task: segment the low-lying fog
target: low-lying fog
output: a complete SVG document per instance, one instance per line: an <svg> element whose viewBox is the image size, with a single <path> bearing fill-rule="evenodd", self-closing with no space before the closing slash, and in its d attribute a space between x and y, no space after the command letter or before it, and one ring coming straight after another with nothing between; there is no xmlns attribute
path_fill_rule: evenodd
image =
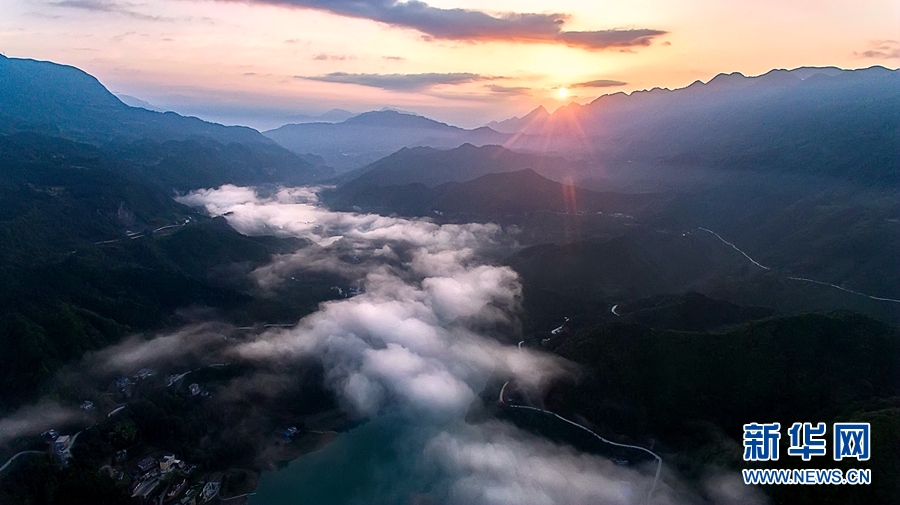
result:
<svg viewBox="0 0 900 505"><path fill-rule="evenodd" d="M313 188L289 188L263 193L251 188L227 186L192 193L178 200L225 217L234 228L244 234L298 237L313 244L277 258L250 274L261 290L272 290L306 271L326 271L342 275L360 291L354 296L324 303L292 328L271 328L248 340L227 338L230 330L220 323L199 324L149 340L134 338L85 357L77 369L85 373L132 373L142 367L159 367L198 360L248 363L267 373L252 374L219 397L240 396L239 388L276 389L290 382L290 376L273 379L271 370L291 369L275 366L313 357L323 362L327 385L335 394L344 410L394 434L377 441L342 435L367 446L391 444L391 459L379 473L378 485L355 483L353 501L480 503L644 503L653 480L653 467L617 466L609 460L544 440L499 420L467 425L464 416L490 376L508 377L529 390L538 391L551 379L572 372L572 366L546 353L516 349L522 291L516 272L489 259L512 240L499 226L488 224L437 225L433 222L329 211L319 206ZM759 502L762 496L740 483L738 475L712 471L702 490L691 490L664 464L662 481L653 494L653 503L700 501L700 493L724 502ZM73 412L47 401L24 409L0 421L0 440L48 429ZM310 481L298 479L298 487Z"/></svg>

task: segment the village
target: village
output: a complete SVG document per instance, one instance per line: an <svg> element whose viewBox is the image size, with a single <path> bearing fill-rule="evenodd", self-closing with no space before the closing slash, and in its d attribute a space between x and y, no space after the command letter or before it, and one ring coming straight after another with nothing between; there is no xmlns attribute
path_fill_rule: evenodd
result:
<svg viewBox="0 0 900 505"><path fill-rule="evenodd" d="M80 410L90 426L67 426L44 431L37 440L21 440L23 450L17 453L0 469L0 483L19 467L25 467L28 458L49 457L61 472L73 466L84 466L108 479L135 503L167 505L191 505L211 503L243 503L253 492L258 476L256 466L265 461L260 453L271 459L265 466L270 467L277 461L287 461L331 438L337 432L290 425L275 426L262 436L259 446L247 447L247 443L233 442L246 449L243 453L230 453L223 445L229 443L227 436L220 438L215 436L220 427L214 425L215 417L209 414L217 408L207 405L214 395L208 384L215 384L235 374L227 364L215 363L180 373L161 376L154 370L145 367L129 376L116 377L106 388L80 403ZM195 435L183 437L155 436L154 429L171 429L173 425L188 425ZM165 443L169 437L173 439L173 445L192 454L183 456ZM169 407L167 413L153 403ZM215 443L203 443L214 438Z"/></svg>

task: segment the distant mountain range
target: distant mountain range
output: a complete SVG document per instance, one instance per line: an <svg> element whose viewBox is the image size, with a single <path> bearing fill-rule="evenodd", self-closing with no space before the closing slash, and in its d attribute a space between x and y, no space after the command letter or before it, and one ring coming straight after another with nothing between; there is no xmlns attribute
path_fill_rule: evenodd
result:
<svg viewBox="0 0 900 505"><path fill-rule="evenodd" d="M618 211L630 204L633 198L629 195L596 192L552 181L527 168L519 171L487 174L465 182L447 182L431 187L420 182L382 186L356 184L343 186L336 191L324 195L325 201L335 208L387 214L393 213L410 216L442 216L450 218L480 220L511 215L518 215L542 212L573 214L612 212Z"/></svg>
<svg viewBox="0 0 900 505"><path fill-rule="evenodd" d="M134 97L130 95L119 93L113 93L117 98L127 105L131 107L143 108L148 110L160 112L164 112L164 110L144 100Z"/></svg>
<svg viewBox="0 0 900 505"><path fill-rule="evenodd" d="M179 189L189 189L232 182L242 184L310 182L331 173L284 149L252 128L236 126L225 126L170 112L160 112L128 106L110 92L94 77L74 67L36 60L0 57L0 133L35 132L100 146L123 154L143 173L161 184Z"/></svg>
<svg viewBox="0 0 900 505"><path fill-rule="evenodd" d="M371 186L378 187L402 184L419 183L432 187L448 182L466 182L488 174L519 171L529 169L554 179L561 179L582 164L559 157L514 152L497 145L474 146L470 142L452 149L439 149L428 147L404 148L363 168L346 174L337 180L352 181L347 186Z"/></svg>
<svg viewBox="0 0 900 505"><path fill-rule="evenodd" d="M501 146L463 146L452 149L415 148L403 150L332 180L339 186L324 199L337 208L461 220L489 219L540 212L574 212L563 206L565 191L576 188L579 213L646 211L633 222L619 221L619 226L645 226L645 232L691 236L700 227L712 229L768 267L780 269L786 276L755 276L740 302L755 304L774 297L794 311L815 306L840 306L866 311L871 303L861 296L848 297L835 288L804 293L810 304L796 302L800 289L787 276L814 279L873 295L896 299L898 220L897 188L900 133L900 84L897 71L877 67L854 71L809 68L773 71L755 78L729 73L676 91L662 90L605 96L586 106L568 106L550 114L541 108L522 118L494 124L496 128L525 131ZM574 286L602 255L590 253L579 267L555 278ZM546 238L565 221L544 219L531 221ZM589 234L555 234L555 240L610 240L601 230L594 238ZM868 312L895 320L896 312L889 302ZM732 299L731 284L709 285L718 297ZM592 207L594 193L624 204ZM537 263L552 262L563 253L554 250ZM612 229L597 220L584 220L587 226ZM510 199L514 187L522 202ZM673 264L695 264L689 257ZM681 290L691 285L675 283Z"/></svg>
<svg viewBox="0 0 900 505"><path fill-rule="evenodd" d="M251 128L235 126L228 127L194 118L182 116L171 112L163 113L127 106L106 89L96 78L74 67L36 60L0 57L0 107L4 121L16 120L39 128L43 127L55 130L61 135L79 141L98 143L112 141L129 141L141 139L178 140L199 136L210 138L220 142L248 142L271 143L267 139Z"/></svg>
<svg viewBox="0 0 900 505"><path fill-rule="evenodd" d="M755 78L730 73L676 91L661 90L604 96L586 106L570 105L551 114L541 108L524 117L495 124L497 128L521 133L509 134L486 128L467 130L399 111L385 110L361 114L335 124L290 125L262 134L248 127L228 127L172 113L163 113L126 106L93 77L73 67L46 62L0 57L0 135L32 135L20 143L31 146L56 145L56 137L94 145L96 158L110 160L109 169L138 184L155 186L165 194L230 183L245 185L294 184L329 181L339 185L325 200L336 206L415 215L456 214L459 219L534 212L625 212L655 198L646 194L622 199L625 205L592 206L593 194L605 194L606 204L622 193L659 193L648 216L667 230L705 226L746 247L765 264L784 265L790 272L882 296L896 297L897 177L900 104L899 72L877 67L855 71L809 68L773 71ZM565 192L574 190L578 207L566 207ZM347 169L382 153L386 155L352 171ZM328 165L336 159L343 163L339 177ZM295 142L292 152L270 139ZM632 179L639 190L622 189ZM420 143L437 147L403 148Z"/></svg>
<svg viewBox="0 0 900 505"><path fill-rule="evenodd" d="M702 167L818 174L879 184L900 182L897 167L900 137L900 72L877 66L860 70L843 70L832 67L803 67L792 70L775 70L752 78L739 73L721 74L705 83L699 81L678 90L661 89L605 95L585 105L571 104L551 113L540 107L525 116L487 125L503 132L526 134L504 144L511 149L558 153L601 160L613 169L631 169L625 163L675 167Z"/></svg>
<svg viewBox="0 0 900 505"><path fill-rule="evenodd" d="M404 215L461 214L480 217L541 211L558 212L595 212L612 208L616 204L607 199L602 206L600 194L547 179L564 180L565 175L581 164L563 158L515 152L493 145L477 147L467 143L453 149L443 150L427 147L405 148L363 168L348 173L334 180L339 186L336 190L325 193L327 202L334 207Z"/></svg>
<svg viewBox="0 0 900 505"><path fill-rule="evenodd" d="M467 143L475 145L502 144L510 139L510 135L503 134L486 127L469 130L436 121L417 115L390 110L382 110L360 114L335 124L318 123L292 124L264 132L265 136L296 153L301 154L311 153L322 157L325 162L339 170L344 171L360 168L403 148L423 146L448 149Z"/></svg>
<svg viewBox="0 0 900 505"><path fill-rule="evenodd" d="M329 110L324 113L318 115L300 114L290 116L290 120L294 123L300 124L305 123L335 123L344 121L356 115L355 113L339 108L335 108Z"/></svg>
<svg viewBox="0 0 900 505"><path fill-rule="evenodd" d="M299 157L250 128L229 127L175 114L130 107L114 96L93 77L73 67L46 62L0 57L0 238L0 355L7 363L0 371L0 412L34 399L38 387L53 377L58 367L134 332L183 324L188 321L174 311L187 306L214 307L238 321L297 320L331 295L332 280L305 279L304 290L281 300L256 301L246 286L242 270L270 262L272 255L295 251L305 243L268 237L247 237L236 232L221 218L213 219L172 199L176 192L222 185L302 184L331 173L313 157Z"/></svg>
<svg viewBox="0 0 900 505"><path fill-rule="evenodd" d="M501 121L492 121L485 126L500 132L513 134L516 133L523 133L528 130L541 131L540 126L546 123L550 117L550 113L541 105L536 108L522 118L516 117Z"/></svg>

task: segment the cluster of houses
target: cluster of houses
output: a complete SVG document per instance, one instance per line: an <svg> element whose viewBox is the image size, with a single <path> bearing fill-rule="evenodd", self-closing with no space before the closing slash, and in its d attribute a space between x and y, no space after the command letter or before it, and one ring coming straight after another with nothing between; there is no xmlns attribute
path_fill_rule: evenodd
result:
<svg viewBox="0 0 900 505"><path fill-rule="evenodd" d="M174 505L194 505L211 501L219 495L222 483L222 473L216 473L211 475L203 481L191 484L190 477L196 470L196 466L188 464L173 454L166 454L159 458L148 456L140 460L135 468L129 472L132 482L129 488L132 497L137 498L145 502L164 503Z"/></svg>
<svg viewBox="0 0 900 505"><path fill-rule="evenodd" d="M132 377L123 376L116 379L114 383L116 389L125 397L130 397L133 391L133 386L138 382L149 379L155 376L157 374L153 369L145 368L140 370Z"/></svg>
<svg viewBox="0 0 900 505"><path fill-rule="evenodd" d="M197 469L196 465L189 464L172 454L165 454L160 457L147 456L139 460L134 467L126 472L127 450L119 450L114 457L112 466L108 465L100 470L106 469L113 478L118 473L118 479L123 482L127 476L131 478L128 490L132 497L139 499L145 503L154 503L171 505L195 505L210 502L217 498L222 488L223 473L217 473L198 479L190 479ZM72 458L71 448L77 436L62 435L54 428L41 434L43 441L48 444L50 453L62 467L67 467ZM122 376L115 379L113 387L126 398L132 396L138 383L151 379L156 376L156 371L145 367L131 376ZM208 398L211 392L197 383L191 383L187 389L191 396L198 399ZM187 373L165 377L168 386L179 385ZM96 406L89 400L84 400L79 409L92 412ZM292 427L285 431L285 437L289 438L298 432L297 427ZM126 406L122 405L110 412L109 417L123 410ZM118 472L113 467L118 467Z"/></svg>
<svg viewBox="0 0 900 505"><path fill-rule="evenodd" d="M120 377L115 380L115 387L121 394L127 398L133 394L135 385L139 382L144 381L156 376L156 372L148 367L140 370L131 377L124 376ZM200 399L205 399L211 396L210 392L198 383L192 383L188 387L191 396ZM184 378L190 372L186 372L181 374L172 374L165 376L164 380L167 387L179 386Z"/></svg>
<svg viewBox="0 0 900 505"><path fill-rule="evenodd" d="M281 432L281 435L284 441L291 441L296 434L297 434L299 430L296 426L290 426Z"/></svg>
<svg viewBox="0 0 900 505"><path fill-rule="evenodd" d="M330 288L337 292L339 296L346 298L353 297L365 293L365 289L361 287L362 286L358 284L354 286L349 286L346 291L338 286L334 286ZM354 259L358 261L358 257L354 256Z"/></svg>
<svg viewBox="0 0 900 505"><path fill-rule="evenodd" d="M191 396L203 399L203 398L207 398L210 396L210 392L198 384L196 383L191 383L188 388L191 394Z"/></svg>
<svg viewBox="0 0 900 505"><path fill-rule="evenodd" d="M41 434L42 439L48 443L50 452L61 467L67 467L72 457L70 450L75 437L67 435L60 435L57 430L51 429Z"/></svg>

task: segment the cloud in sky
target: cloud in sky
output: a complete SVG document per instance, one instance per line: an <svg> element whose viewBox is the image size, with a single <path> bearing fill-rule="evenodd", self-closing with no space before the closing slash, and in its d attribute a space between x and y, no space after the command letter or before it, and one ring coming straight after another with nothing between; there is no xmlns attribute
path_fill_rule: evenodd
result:
<svg viewBox="0 0 900 505"><path fill-rule="evenodd" d="M432 38L450 40L477 41L547 42L595 50L649 45L653 38L668 33L657 29L621 29L590 31L564 31L563 27L569 18L567 14L510 13L494 16L481 11L457 8L451 9L436 8L417 0L402 2L387 0L247 0L248 2L318 10L349 17L367 19L397 27L414 29Z"/></svg>
<svg viewBox="0 0 900 505"><path fill-rule="evenodd" d="M870 42L870 49L860 52L853 52L854 56L862 58L881 59L900 59L900 41L887 39L889 40L878 40Z"/></svg>
<svg viewBox="0 0 900 505"><path fill-rule="evenodd" d="M519 95L528 94L532 88L520 86L506 86L491 84L484 86L493 93L497 93L509 95Z"/></svg>
<svg viewBox="0 0 900 505"><path fill-rule="evenodd" d="M573 84L568 87L573 88L593 88L610 87L623 86L628 84L622 81L603 79L595 80Z"/></svg>
<svg viewBox="0 0 900 505"><path fill-rule="evenodd" d="M112 0L62 0L49 4L54 6L78 9L96 12L114 13L123 15L134 19L146 21L173 21L173 18L144 14L134 9L134 4Z"/></svg>
<svg viewBox="0 0 900 505"><path fill-rule="evenodd" d="M320 76L294 76L297 78L324 82L354 84L379 88L392 91L422 91L437 85L447 84L453 85L493 79L495 78L473 73L431 73L409 74L383 74L335 72Z"/></svg>
<svg viewBox="0 0 900 505"><path fill-rule="evenodd" d="M336 54L322 53L318 53L312 57L313 60L324 61L333 61L356 60L357 57L353 55Z"/></svg>

